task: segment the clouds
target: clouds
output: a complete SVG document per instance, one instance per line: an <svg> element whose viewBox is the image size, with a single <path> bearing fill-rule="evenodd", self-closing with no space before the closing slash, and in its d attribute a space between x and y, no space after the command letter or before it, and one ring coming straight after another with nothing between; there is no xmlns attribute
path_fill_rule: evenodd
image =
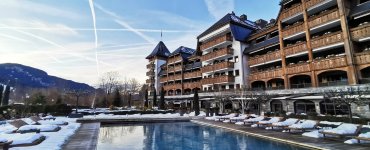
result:
<svg viewBox="0 0 370 150"><path fill-rule="evenodd" d="M234 1L232 0L205 0L206 5L209 12L216 20L219 19L228 13L231 13L229 12L234 11Z"/></svg>

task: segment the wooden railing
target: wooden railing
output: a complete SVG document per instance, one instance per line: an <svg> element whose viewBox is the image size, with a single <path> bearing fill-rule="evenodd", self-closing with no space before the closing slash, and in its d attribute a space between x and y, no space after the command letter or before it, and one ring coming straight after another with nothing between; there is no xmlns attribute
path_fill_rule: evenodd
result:
<svg viewBox="0 0 370 150"><path fill-rule="evenodd" d="M253 57L250 58L249 63L250 67L252 65L263 63L274 60L279 59L281 58L281 54L280 50L272 52L262 55Z"/></svg>
<svg viewBox="0 0 370 150"><path fill-rule="evenodd" d="M200 77L202 76L202 72L201 71L198 71L194 72L184 73L184 78L186 79Z"/></svg>
<svg viewBox="0 0 370 150"><path fill-rule="evenodd" d="M306 0L306 8L309 8L318 4L326 0Z"/></svg>
<svg viewBox="0 0 370 150"><path fill-rule="evenodd" d="M269 70L260 72L251 73L249 76L249 80L250 82L253 81L265 79L271 79L281 77L283 76L283 73L281 67L280 69Z"/></svg>
<svg viewBox="0 0 370 150"><path fill-rule="evenodd" d="M168 59L168 64L170 64L181 61L182 59L182 58L179 54L178 56L172 57Z"/></svg>
<svg viewBox="0 0 370 150"><path fill-rule="evenodd" d="M351 29L351 33L352 37L355 41L358 41L363 38L367 38L370 37L370 23L369 23L365 25L364 25L354 28Z"/></svg>
<svg viewBox="0 0 370 150"><path fill-rule="evenodd" d="M204 50L208 48L223 42L228 41L232 41L233 38L232 38L231 34L228 34L218 37L215 38L210 41L204 43L200 45L200 50Z"/></svg>
<svg viewBox="0 0 370 150"><path fill-rule="evenodd" d="M285 47L284 50L286 56L292 55L295 54L302 52L307 51L307 47L306 42L302 42L300 43L299 43Z"/></svg>
<svg viewBox="0 0 370 150"><path fill-rule="evenodd" d="M163 83L168 81L168 77L160 77L160 82Z"/></svg>
<svg viewBox="0 0 370 150"><path fill-rule="evenodd" d="M305 31L304 30L303 22L299 23L293 25L286 28L282 31L282 35L283 37L287 37L295 34L301 32Z"/></svg>
<svg viewBox="0 0 370 150"><path fill-rule="evenodd" d="M315 38L312 39L311 44L313 49L334 44L336 43L343 42L343 36L341 31L337 31L339 32L332 33Z"/></svg>
<svg viewBox="0 0 370 150"><path fill-rule="evenodd" d="M309 20L308 24L310 28L312 28L316 26L321 25L328 22L339 19L340 15L339 17L339 10L337 9L333 9L335 10L328 11L317 16L311 17L313 18L309 18Z"/></svg>
<svg viewBox="0 0 370 150"><path fill-rule="evenodd" d="M234 82L235 78L233 76L229 76L225 75L226 76L220 76L212 78L206 78L202 79L202 85L212 84L217 83L221 83Z"/></svg>
<svg viewBox="0 0 370 150"><path fill-rule="evenodd" d="M175 72L176 71L178 71L182 70L182 65L178 65L174 67Z"/></svg>
<svg viewBox="0 0 370 150"><path fill-rule="evenodd" d="M301 64L288 65L286 68L287 74L295 74L299 73L308 72L310 71L310 67L309 63L299 63Z"/></svg>
<svg viewBox="0 0 370 150"><path fill-rule="evenodd" d="M347 63L346 56L337 56L333 57L319 60L314 60L313 63L314 69L317 70L330 69L334 68L343 67L347 66Z"/></svg>
<svg viewBox="0 0 370 150"><path fill-rule="evenodd" d="M220 49L216 51L208 53L202 56L201 55L201 60L204 61L208 60L221 56L228 55L232 55L233 53L233 49L229 48L223 48L221 49Z"/></svg>
<svg viewBox="0 0 370 150"><path fill-rule="evenodd" d="M180 74L176 74L178 75L169 75L167 78L169 81L180 80L182 79L182 75Z"/></svg>
<svg viewBox="0 0 370 150"><path fill-rule="evenodd" d="M187 82L189 83L184 83L184 89L188 89L201 88L202 86L201 82Z"/></svg>
<svg viewBox="0 0 370 150"><path fill-rule="evenodd" d="M226 62L223 62L212 65L202 67L202 73L211 72L211 71L220 70L226 68L234 68L234 64L233 62L229 62L225 61Z"/></svg>
<svg viewBox="0 0 370 150"><path fill-rule="evenodd" d="M155 67L155 64L153 63L148 64L146 67L148 68L146 69L151 69Z"/></svg>
<svg viewBox="0 0 370 150"><path fill-rule="evenodd" d="M148 84L155 82L154 79L147 79L146 82Z"/></svg>
<svg viewBox="0 0 370 150"><path fill-rule="evenodd" d="M154 76L154 74L155 74L153 70L149 70L151 71L146 72L146 76Z"/></svg>
<svg viewBox="0 0 370 150"><path fill-rule="evenodd" d="M284 10L283 11L281 15L281 20L288 18L297 14L298 13L303 11L303 8L301 4L297 4L297 5L291 7L291 8Z"/></svg>
<svg viewBox="0 0 370 150"><path fill-rule="evenodd" d="M366 52L364 52L355 54L355 60L356 64L360 65L365 64L369 64L370 62L370 51Z"/></svg>
<svg viewBox="0 0 370 150"><path fill-rule="evenodd" d="M182 89L182 84L167 84L169 85L165 85L163 86L164 90L168 91L169 90Z"/></svg>

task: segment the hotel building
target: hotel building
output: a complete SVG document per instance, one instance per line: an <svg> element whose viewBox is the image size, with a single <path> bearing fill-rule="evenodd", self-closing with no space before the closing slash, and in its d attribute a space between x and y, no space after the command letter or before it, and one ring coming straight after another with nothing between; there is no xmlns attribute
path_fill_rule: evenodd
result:
<svg viewBox="0 0 370 150"><path fill-rule="evenodd" d="M200 63L201 68L197 69L198 77L195 81L202 92L199 96L205 100L212 100L212 93L223 91L230 91L244 87L257 90L264 90L277 96L264 106L264 111L283 111L299 113L316 112L321 113L335 110L335 108L322 107L327 104L321 92L328 89L345 89L350 86L367 86L370 81L370 22L370 0L281 0L281 8L276 19L272 19L268 22L263 20L249 21L246 15L237 16L232 13L225 16L197 37L198 41L196 51L192 54L194 62ZM182 77L182 80L174 81L179 92L174 92L177 97L167 96L168 100L176 100L187 99L191 100L191 96L185 96L192 93L185 85L184 78L185 70L174 74ZM167 70L172 64L168 62L177 63L184 70L184 66L191 63L185 56L181 59L167 60ZM353 105L355 113L366 114L370 116L369 105L362 106ZM237 109L239 104L234 101L229 105L230 109ZM163 86L170 85L168 82L164 82Z"/></svg>

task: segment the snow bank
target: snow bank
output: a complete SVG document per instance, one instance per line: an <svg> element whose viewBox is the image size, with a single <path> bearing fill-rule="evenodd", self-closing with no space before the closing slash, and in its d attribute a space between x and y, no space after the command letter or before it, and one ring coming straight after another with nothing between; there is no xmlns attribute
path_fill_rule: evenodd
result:
<svg viewBox="0 0 370 150"><path fill-rule="evenodd" d="M307 132L302 134L302 136L310 137L315 138L321 138L324 136L320 133L319 132L318 130L314 130L316 131Z"/></svg>
<svg viewBox="0 0 370 150"><path fill-rule="evenodd" d="M204 117L205 115L206 117L206 113L202 111L200 111L198 116ZM194 111L190 113L189 112L188 116L195 116L195 111Z"/></svg>
<svg viewBox="0 0 370 150"><path fill-rule="evenodd" d="M234 124L239 125L244 125L244 122L237 122Z"/></svg>
<svg viewBox="0 0 370 150"><path fill-rule="evenodd" d="M17 130L17 128L12 125L8 124L7 122L6 124L0 125L0 134L3 133L11 133Z"/></svg>
<svg viewBox="0 0 370 150"><path fill-rule="evenodd" d="M324 121L320 121L320 124L329 125L334 125L338 126L342 124L344 122L334 122Z"/></svg>
<svg viewBox="0 0 370 150"><path fill-rule="evenodd" d="M3 143L9 141L7 139L0 137L0 143Z"/></svg>
<svg viewBox="0 0 370 150"><path fill-rule="evenodd" d="M222 122L224 123L230 123L232 121L228 119L227 119Z"/></svg>

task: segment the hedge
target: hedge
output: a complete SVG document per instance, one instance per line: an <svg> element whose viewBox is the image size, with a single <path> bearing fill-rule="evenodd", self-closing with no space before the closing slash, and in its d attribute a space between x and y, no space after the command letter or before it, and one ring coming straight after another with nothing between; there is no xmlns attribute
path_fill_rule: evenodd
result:
<svg viewBox="0 0 370 150"><path fill-rule="evenodd" d="M25 117L41 113L47 114L49 113L56 116L66 116L72 112L72 107L68 106L65 104L58 104L54 105L27 105L29 106L21 105L15 105L1 106L0 109L0 115L4 116L7 119L14 117L15 118Z"/></svg>

